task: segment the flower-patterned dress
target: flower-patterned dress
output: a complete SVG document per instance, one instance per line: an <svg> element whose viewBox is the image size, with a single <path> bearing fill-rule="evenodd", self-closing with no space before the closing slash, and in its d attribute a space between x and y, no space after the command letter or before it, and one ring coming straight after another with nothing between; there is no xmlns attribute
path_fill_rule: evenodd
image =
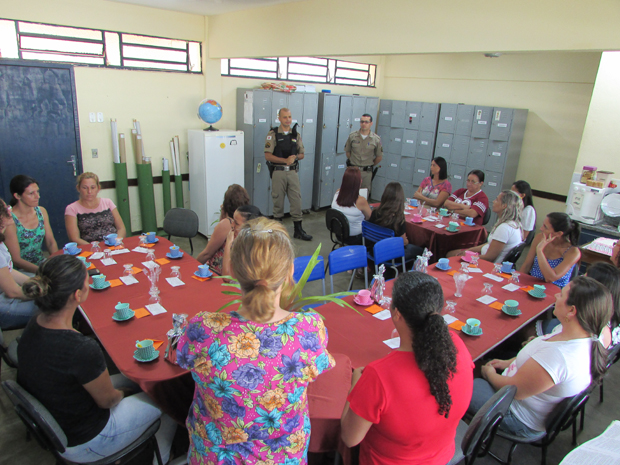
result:
<svg viewBox="0 0 620 465"><path fill-rule="evenodd" d="M43 214L38 206L34 207L38 221L37 226L33 229L26 229L14 213L12 215L16 228L17 236L20 248L20 257L29 262L38 266L45 260L42 251L42 245L45 238L45 226Z"/></svg>
<svg viewBox="0 0 620 465"><path fill-rule="evenodd" d="M177 359L180 366L190 370L196 383L194 398L186 424L190 435L189 464L204 464L301 465L307 463L307 452L310 436L310 425L306 392L308 384L323 372L335 366L335 362L326 349L328 338L326 329L320 316L315 313L292 313L282 320L272 323L258 323L245 319L234 311L229 314L203 312L192 318L178 344Z"/></svg>

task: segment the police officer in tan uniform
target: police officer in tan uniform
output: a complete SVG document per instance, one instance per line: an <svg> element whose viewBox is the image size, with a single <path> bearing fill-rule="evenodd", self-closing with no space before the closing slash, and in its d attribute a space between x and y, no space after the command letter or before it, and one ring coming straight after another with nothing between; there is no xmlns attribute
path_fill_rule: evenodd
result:
<svg viewBox="0 0 620 465"><path fill-rule="evenodd" d="M370 131L373 121L372 116L368 114L363 114L360 120L360 129L350 134L345 145L345 150L349 166L356 166L362 171L362 183L361 188L368 188L368 197L370 200L370 195L372 179L372 173L375 166L382 161L383 151L381 143L381 139L377 134Z"/></svg>
<svg viewBox="0 0 620 465"><path fill-rule="evenodd" d="M309 241L313 238L303 230L302 224L301 192L298 174L300 160L304 158L304 147L300 136L297 132L297 124L291 129L292 116L289 109L281 108L278 113L281 125L277 128L272 128L267 136L265 146L265 157L271 174L272 184L272 196L274 207L273 213L275 219L281 221L284 214L285 195L288 196L290 204L290 212L294 222L294 238Z"/></svg>

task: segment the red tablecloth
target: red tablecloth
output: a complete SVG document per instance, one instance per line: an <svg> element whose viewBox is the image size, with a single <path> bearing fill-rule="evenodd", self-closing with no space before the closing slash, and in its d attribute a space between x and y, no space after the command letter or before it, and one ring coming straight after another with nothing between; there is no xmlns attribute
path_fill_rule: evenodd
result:
<svg viewBox="0 0 620 465"><path fill-rule="evenodd" d="M467 248L476 246L482 243L486 238L486 231L482 225L467 226L460 219L458 223L462 223L458 232L450 232L445 228L437 228L435 225L439 223L432 221L425 221L418 223L413 223L413 213L417 212L417 209L406 209L406 230L407 238L409 242L418 246L427 248L434 254L431 258L431 263L436 262L440 258L446 257L446 255L450 250ZM448 221L444 220L446 226Z"/></svg>

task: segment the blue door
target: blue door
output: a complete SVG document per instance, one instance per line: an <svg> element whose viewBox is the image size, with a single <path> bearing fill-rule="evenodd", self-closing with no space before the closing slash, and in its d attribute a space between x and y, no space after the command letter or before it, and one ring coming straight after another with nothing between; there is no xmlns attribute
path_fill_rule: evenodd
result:
<svg viewBox="0 0 620 465"><path fill-rule="evenodd" d="M0 195L7 201L11 198L9 184L12 177L18 174L30 175L37 180L41 193L40 204L48 210L51 226L60 248L68 241L65 229L64 218L65 207L77 199L75 185L76 175L81 172L82 166L73 68L69 65L29 62L16 63L12 60L0 60Z"/></svg>

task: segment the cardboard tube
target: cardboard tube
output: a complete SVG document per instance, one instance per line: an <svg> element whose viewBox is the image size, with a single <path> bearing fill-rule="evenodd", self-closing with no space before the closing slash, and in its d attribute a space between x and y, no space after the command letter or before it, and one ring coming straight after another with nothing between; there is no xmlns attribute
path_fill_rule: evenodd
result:
<svg viewBox="0 0 620 465"><path fill-rule="evenodd" d="M118 135L119 139L118 146L120 163L122 163L126 164L126 152L125 139L125 135L121 133L121 134Z"/></svg>
<svg viewBox="0 0 620 465"><path fill-rule="evenodd" d="M142 139L140 135L136 135L136 144L134 148L134 153L137 165L138 164L143 164L142 151Z"/></svg>

